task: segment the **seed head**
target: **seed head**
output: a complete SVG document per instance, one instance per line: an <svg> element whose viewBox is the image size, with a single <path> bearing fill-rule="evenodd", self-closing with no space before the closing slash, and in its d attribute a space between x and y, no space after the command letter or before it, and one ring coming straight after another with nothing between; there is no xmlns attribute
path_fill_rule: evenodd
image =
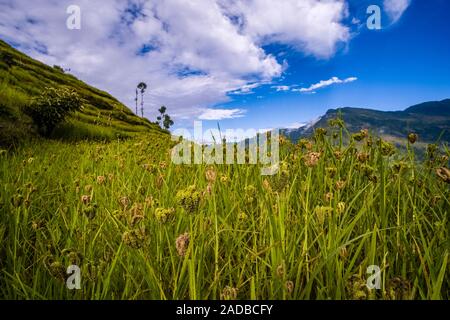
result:
<svg viewBox="0 0 450 320"><path fill-rule="evenodd" d="M414 133L410 133L408 136L408 140L410 144L414 144L417 140L418 139L418 135Z"/></svg>
<svg viewBox="0 0 450 320"><path fill-rule="evenodd" d="M180 257L184 257L186 255L188 247L189 247L190 238L189 233L185 233L181 235L176 239L176 247L178 254Z"/></svg>
<svg viewBox="0 0 450 320"><path fill-rule="evenodd" d="M277 267L276 272L276 273L279 278L283 278L283 277L285 273L283 264L281 264Z"/></svg>
<svg viewBox="0 0 450 320"><path fill-rule="evenodd" d="M87 218L91 220L95 218L98 206L94 203L95 204L89 204L82 209L83 213Z"/></svg>
<svg viewBox="0 0 450 320"><path fill-rule="evenodd" d="M100 185L104 184L106 180L105 176L98 176L97 179L97 183Z"/></svg>
<svg viewBox="0 0 450 320"><path fill-rule="evenodd" d="M320 159L321 154L317 152L308 152L303 158L304 162L307 167L315 167L318 163Z"/></svg>
<svg viewBox="0 0 450 320"><path fill-rule="evenodd" d="M174 217L175 209L173 208L167 208L169 209L163 208L157 208L155 211L155 216L157 220L161 223L165 223L173 219Z"/></svg>
<svg viewBox="0 0 450 320"><path fill-rule="evenodd" d="M64 280L66 277L66 270L60 261L53 261L47 266L48 270L52 276L59 280Z"/></svg>
<svg viewBox="0 0 450 320"><path fill-rule="evenodd" d="M126 209L129 205L130 201L128 197L124 196L119 199L119 204L123 207L121 208Z"/></svg>
<svg viewBox="0 0 450 320"><path fill-rule="evenodd" d="M161 163L159 164L161 169L166 169L167 167L167 163L165 161L161 161L163 162L159 162Z"/></svg>
<svg viewBox="0 0 450 320"><path fill-rule="evenodd" d="M267 191L269 192L271 191L271 187L269 181L266 179L264 179L264 181L262 183L263 188Z"/></svg>
<svg viewBox="0 0 450 320"><path fill-rule="evenodd" d="M346 247L345 246L341 246L343 247L340 247L339 252L339 256L340 254L341 259L345 260L348 256L348 252Z"/></svg>
<svg viewBox="0 0 450 320"><path fill-rule="evenodd" d="M195 186L193 185L183 190L178 191L176 197L178 204L182 206L188 213L193 213L197 211L199 207L200 203L202 197L201 192L197 191Z"/></svg>
<svg viewBox="0 0 450 320"><path fill-rule="evenodd" d="M216 171L212 168L208 168L210 169L207 169L205 174L206 178L206 180L210 183L214 183L216 179L216 175L217 177Z"/></svg>
<svg viewBox="0 0 450 320"><path fill-rule="evenodd" d="M241 211L238 215L238 219L241 221L243 221L247 220L248 216L245 212Z"/></svg>
<svg viewBox="0 0 450 320"><path fill-rule="evenodd" d="M91 196L89 195L82 195L81 197L81 201L84 205L88 205L91 201Z"/></svg>
<svg viewBox="0 0 450 320"><path fill-rule="evenodd" d="M395 152L395 146L390 143L381 139L379 139L378 143L380 147L381 151L381 154L384 156L390 156L394 154Z"/></svg>
<svg viewBox="0 0 450 320"><path fill-rule="evenodd" d="M138 249L142 247L146 238L145 228L138 228L140 229L135 229L130 231L126 231L122 236L122 239L125 244L130 247L134 249Z"/></svg>
<svg viewBox="0 0 450 320"><path fill-rule="evenodd" d="M221 294L221 299L224 300L236 300L237 298L238 293L238 289L233 287L227 286L223 289L223 290Z"/></svg>
<svg viewBox="0 0 450 320"><path fill-rule="evenodd" d="M288 294L292 294L294 290L294 285L293 281L289 281L291 280L287 281L286 280L285 287Z"/></svg>
<svg viewBox="0 0 450 320"><path fill-rule="evenodd" d="M164 177L161 173L156 179L156 186L158 189L162 189L161 188L164 182Z"/></svg>
<svg viewBox="0 0 450 320"><path fill-rule="evenodd" d="M345 181L339 180L337 182L336 180L335 186L337 190L341 190L345 187L346 183Z"/></svg>
<svg viewBox="0 0 450 320"><path fill-rule="evenodd" d="M406 300L410 299L412 285L410 281L401 277L396 277L389 280L387 286L387 298L393 300Z"/></svg>
<svg viewBox="0 0 450 320"><path fill-rule="evenodd" d="M337 212L338 214L342 214L345 210L346 206L345 202L339 202L337 205Z"/></svg>
<svg viewBox="0 0 450 320"><path fill-rule="evenodd" d="M359 162L363 163L368 161L370 156L369 155L369 154L365 152L361 152L357 154L357 158Z"/></svg>
<svg viewBox="0 0 450 320"><path fill-rule="evenodd" d="M335 153L333 153L336 159L339 160L342 158L343 154L341 151L337 150L335 151L333 152Z"/></svg>
<svg viewBox="0 0 450 320"><path fill-rule="evenodd" d="M450 183L450 170L445 167L441 167L441 168L436 169L436 173L444 182L449 183Z"/></svg>
<svg viewBox="0 0 450 320"><path fill-rule="evenodd" d="M244 188L245 196L245 200L246 204L250 205L255 203L257 200L257 193L256 189L253 185L249 185Z"/></svg>

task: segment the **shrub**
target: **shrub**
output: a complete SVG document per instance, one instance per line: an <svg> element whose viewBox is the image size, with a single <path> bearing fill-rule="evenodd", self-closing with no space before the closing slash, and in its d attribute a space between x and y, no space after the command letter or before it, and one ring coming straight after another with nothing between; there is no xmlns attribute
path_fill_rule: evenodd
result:
<svg viewBox="0 0 450 320"><path fill-rule="evenodd" d="M14 58L12 54L8 52L0 52L0 61L4 62L9 68L14 65Z"/></svg>
<svg viewBox="0 0 450 320"><path fill-rule="evenodd" d="M61 67L57 65L54 65L53 68L58 71L62 73L65 73L64 69Z"/></svg>
<svg viewBox="0 0 450 320"><path fill-rule="evenodd" d="M37 126L40 133L45 136L49 136L52 132L56 125L64 121L67 116L71 113L81 109L82 105L81 99L75 90L67 88L45 88L41 95L34 99L29 107L25 111L33 120Z"/></svg>

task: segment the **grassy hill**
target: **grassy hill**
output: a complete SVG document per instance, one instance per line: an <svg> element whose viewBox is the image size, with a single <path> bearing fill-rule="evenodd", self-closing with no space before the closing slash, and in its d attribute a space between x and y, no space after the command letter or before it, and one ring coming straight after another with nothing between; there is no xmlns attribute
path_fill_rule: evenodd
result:
<svg viewBox="0 0 450 320"><path fill-rule="evenodd" d="M52 87L67 86L75 89L84 101L82 111L76 113L54 130L53 137L68 140L77 140L87 138L102 139L110 139L118 137L130 137L140 132L155 131L162 132L157 125L146 119L138 117L129 109L112 96L79 80L75 76L65 73L59 66L51 67L35 60L16 50L0 39L0 144L5 145L15 144L24 138L34 136L36 132L31 120L23 112L23 108L29 104L32 98L40 94L45 87Z"/></svg>
<svg viewBox="0 0 450 320"><path fill-rule="evenodd" d="M386 112L359 108L353 108L331 109L313 125L286 132L289 137L295 141L303 137L312 135L315 128L327 128L329 120L335 118L340 114L350 132L357 132L363 129L368 129L378 136L381 136L394 142L404 141L408 134L413 132L419 135L419 142L423 143L450 142L450 99L440 101L428 102L413 106L403 111Z"/></svg>

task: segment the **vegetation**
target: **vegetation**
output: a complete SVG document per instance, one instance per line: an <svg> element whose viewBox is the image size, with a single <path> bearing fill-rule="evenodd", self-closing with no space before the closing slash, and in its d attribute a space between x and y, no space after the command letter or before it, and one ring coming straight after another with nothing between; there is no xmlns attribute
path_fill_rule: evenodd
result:
<svg viewBox="0 0 450 320"><path fill-rule="evenodd" d="M334 128L317 130L313 138L301 140L295 145L281 137L281 161L279 173L271 177L261 176L258 165L172 165L169 155L172 144L169 136L156 132L124 141L67 143L43 140L39 145L26 145L14 151L2 151L0 157L0 176L2 190L0 194L0 297L14 299L354 299L449 299L450 279L448 272L449 250L449 150L430 145L425 162L417 163L411 144L416 143L417 137L405 137L410 152L399 154L393 145L385 141L377 141L365 131L347 136L341 122L337 121ZM81 290L68 290L65 285L66 268L73 263L81 267ZM378 264L382 273L381 290L370 290L366 287L367 267Z"/></svg>
<svg viewBox="0 0 450 320"><path fill-rule="evenodd" d="M64 121L68 115L82 108L82 102L78 94L73 89L67 88L62 88L58 89L54 88L46 88L42 94L33 100L30 106L25 111L34 121L37 126L39 131L45 136L49 136L53 131L56 125Z"/></svg>
<svg viewBox="0 0 450 320"><path fill-rule="evenodd" d="M0 144L6 146L0 150L0 299L449 299L450 279L448 272L450 240L449 231L450 188L449 150L446 145L427 144L423 160L418 160L413 147L424 142L420 132L407 132L401 137L407 151L401 152L391 143L371 135L367 129L347 130L341 118L327 117L328 129L315 127L310 139L301 138L294 144L282 136L279 171L275 176L260 176L260 165L174 165L169 157L174 144L169 135L155 124L137 116L110 95L87 85L73 77L29 58L0 41ZM81 290L70 290L66 287L67 267L75 264L81 268ZM381 290L369 290L366 284L368 267L375 265L381 269ZM52 108L60 110L68 105L73 112L53 120L43 112ZM52 131L50 139L35 138L32 119L48 132ZM160 125L167 128L171 123L165 107L160 109ZM27 108L38 110L31 117L22 111ZM83 99L84 108L77 111L79 99ZM146 87L141 87L141 99Z"/></svg>
<svg viewBox="0 0 450 320"><path fill-rule="evenodd" d="M410 107L403 111L388 112L357 108L345 108L328 110L326 114L317 121L314 125L301 128L297 130L285 131L286 135L291 139L295 141L313 134L314 130L318 128L327 126L329 120L340 116L345 122L348 130L352 132L358 132L362 129L369 129L376 135L394 143L399 147L406 149L405 136L412 132L416 133L420 138L420 142L415 145L416 152L424 154L427 144L432 143L450 143L450 99L440 101L428 102Z"/></svg>
<svg viewBox="0 0 450 320"><path fill-rule="evenodd" d="M137 87L139 90L141 94L141 116L144 117L144 96L143 98L146 88L147 90L147 86L146 83L142 82L140 82ZM137 103L137 99L136 97L136 101ZM137 112L136 113L137 115Z"/></svg>
<svg viewBox="0 0 450 320"><path fill-rule="evenodd" d="M161 115L157 117L157 120L161 128L168 130L174 123L170 116L167 113L166 115L167 108L164 106L163 106L159 109L158 110L160 114Z"/></svg>
<svg viewBox="0 0 450 320"><path fill-rule="evenodd" d="M75 91L83 101L84 108L69 115L66 122L58 124L50 137L56 139L75 140L86 135L88 129L88 136L97 140L106 138L113 139L120 137L129 137L145 132L154 131L161 132L159 126L143 118L138 117L125 106L107 93L87 85L70 74L62 72L62 68L51 67L32 59L16 50L4 42L0 40L0 146L8 148L19 145L26 140L35 139L36 135L32 118L23 112L28 109L32 103L46 88L69 88ZM70 126L70 131L61 130ZM86 134L79 135L79 131ZM70 136L71 132L75 136Z"/></svg>

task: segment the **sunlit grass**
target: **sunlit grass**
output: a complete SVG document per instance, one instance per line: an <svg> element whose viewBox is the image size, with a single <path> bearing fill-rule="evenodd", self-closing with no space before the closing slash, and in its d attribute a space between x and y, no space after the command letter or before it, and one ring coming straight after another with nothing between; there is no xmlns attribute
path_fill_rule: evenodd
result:
<svg viewBox="0 0 450 320"><path fill-rule="evenodd" d="M448 165L448 151L431 150L424 163L417 163L411 150L405 154L395 153L389 144L379 143L364 132L344 146L341 130L335 129L339 133L333 138L320 130L314 139L301 141L295 146L283 140L279 174L272 177L260 176L260 167L253 165L172 165L170 159L171 137L155 133L125 141L63 143L49 140L0 154L1 207L0 212L0 297L15 299L449 299L448 257L449 247L449 188L443 177L436 176L436 169ZM82 289L71 291L64 286L65 270L71 263L81 266ZM377 264L382 270L381 290L367 290L367 268Z"/></svg>

